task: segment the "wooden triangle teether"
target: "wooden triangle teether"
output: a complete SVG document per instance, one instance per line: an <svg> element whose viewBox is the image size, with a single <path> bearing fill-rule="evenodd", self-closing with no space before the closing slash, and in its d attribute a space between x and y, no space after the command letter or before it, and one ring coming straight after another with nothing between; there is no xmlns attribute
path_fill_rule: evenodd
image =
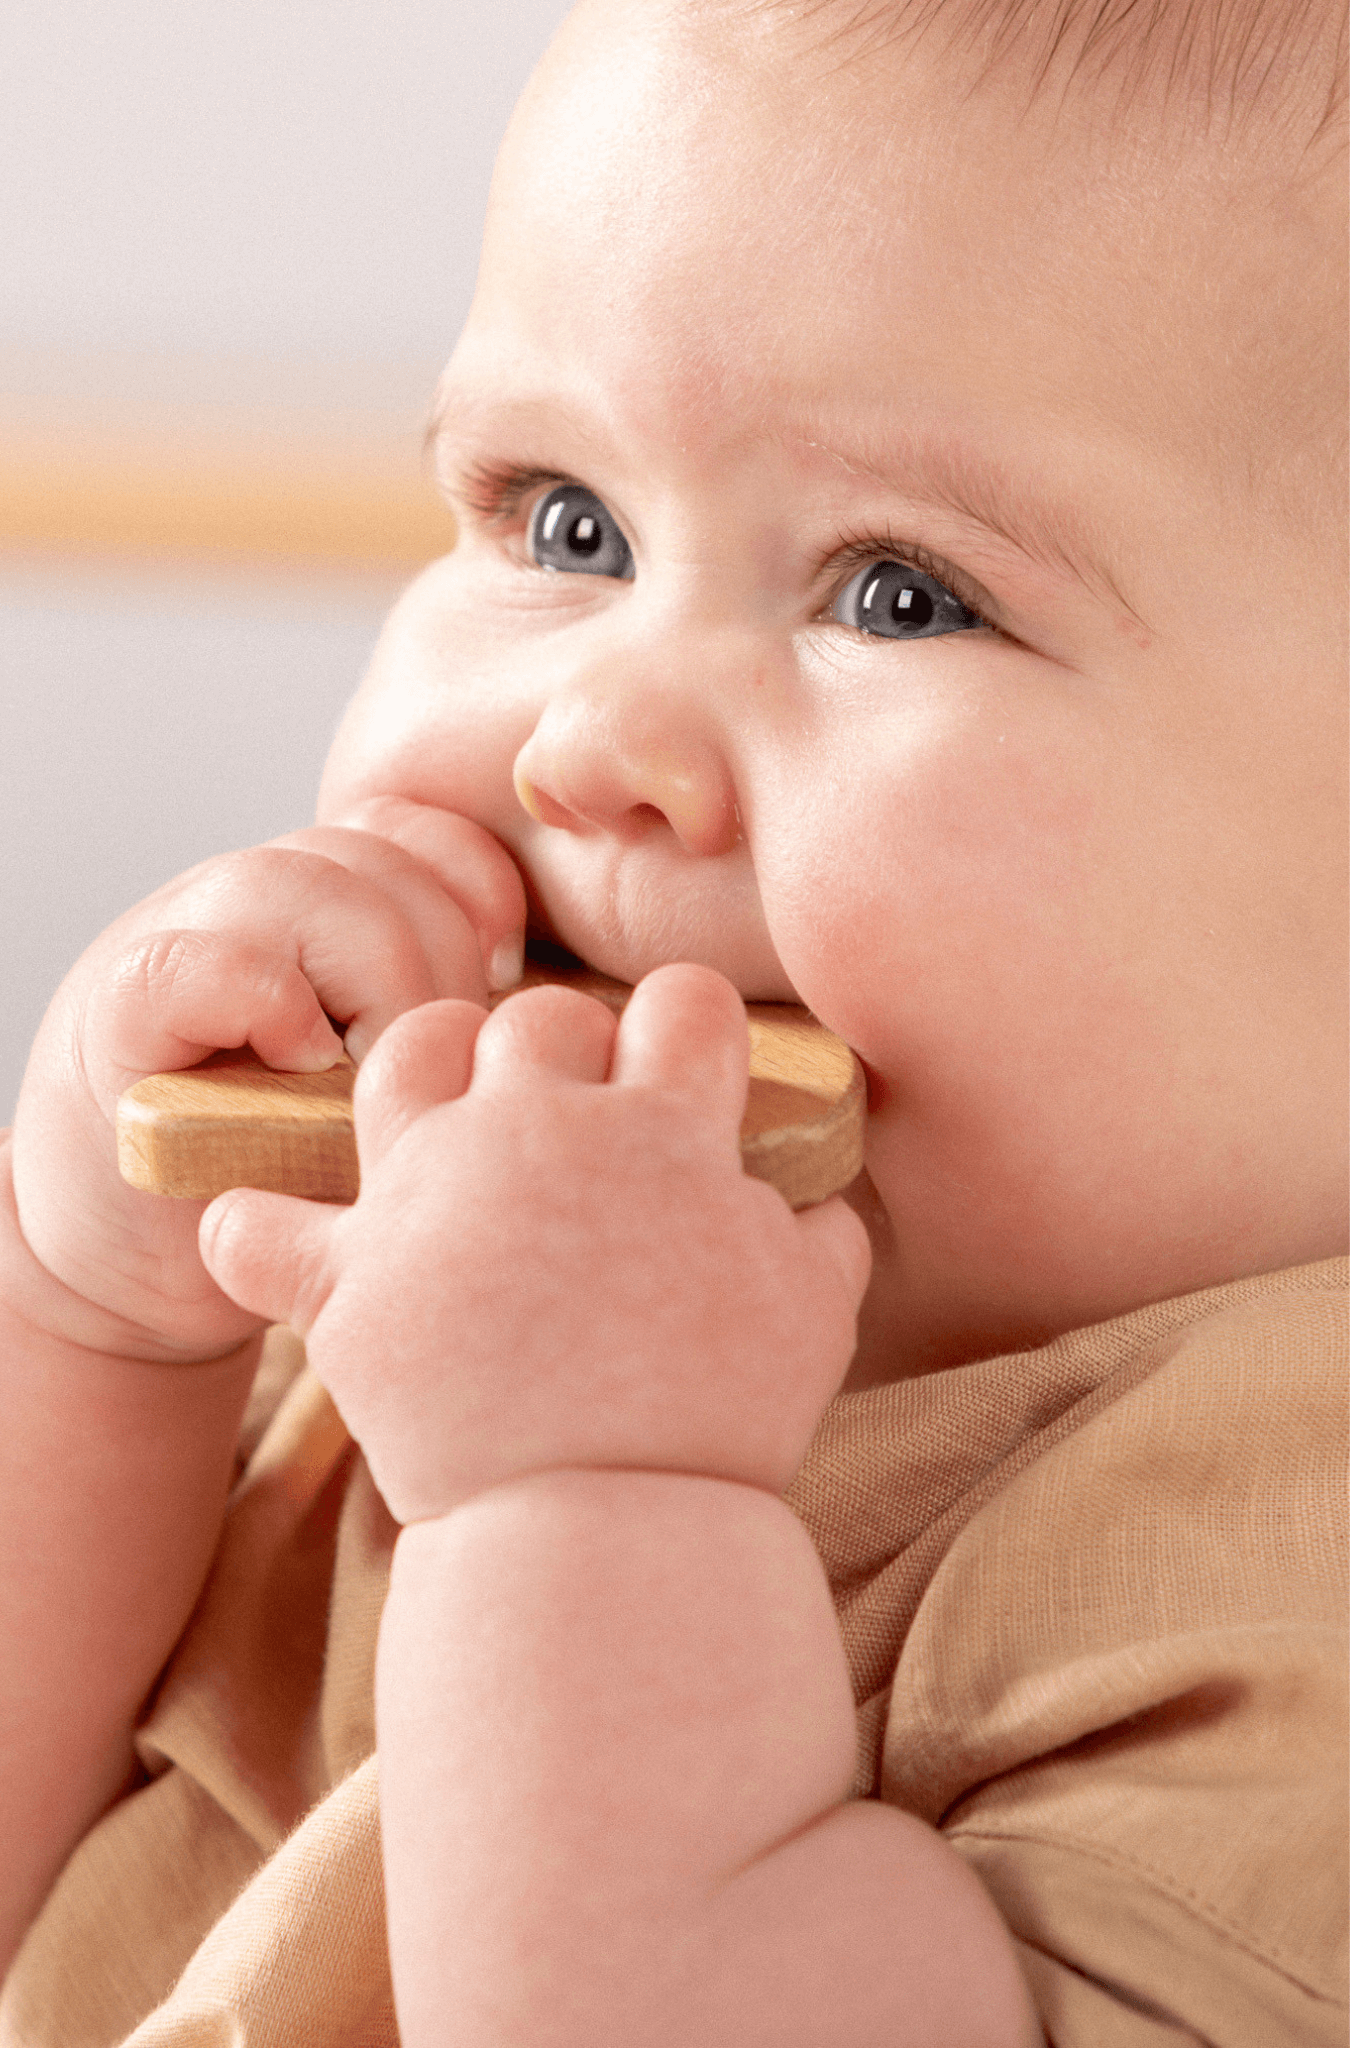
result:
<svg viewBox="0 0 1350 2048"><path fill-rule="evenodd" d="M323 1074L290 1074L267 1068L247 1049L217 1052L195 1068L149 1076L125 1092L117 1107L118 1168L129 1185L148 1192L204 1200L238 1185L340 1203L354 1202L360 1182L351 1107L355 1068L347 1057ZM747 1004L750 1037L750 1087L739 1142L746 1172L775 1186L793 1208L804 1208L847 1186L862 1168L866 1099L864 1072L851 1049L800 1006ZM622 1012L632 988L590 970L528 965L520 987L556 983L577 988Z"/></svg>

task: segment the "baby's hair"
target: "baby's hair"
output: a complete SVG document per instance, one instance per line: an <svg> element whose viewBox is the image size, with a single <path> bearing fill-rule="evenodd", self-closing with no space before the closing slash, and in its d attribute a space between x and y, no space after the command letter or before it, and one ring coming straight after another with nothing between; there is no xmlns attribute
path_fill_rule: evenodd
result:
<svg viewBox="0 0 1350 2048"><path fill-rule="evenodd" d="M754 12L799 23L846 62L903 48L933 34L940 35L951 55L969 66L973 87L996 74L1016 71L1032 96L1066 94L1076 87L1113 91L1118 114L1145 100L1183 112L1185 128L1226 139L1257 118L1275 137L1304 149L1339 135L1346 94L1346 0L749 0Z"/></svg>

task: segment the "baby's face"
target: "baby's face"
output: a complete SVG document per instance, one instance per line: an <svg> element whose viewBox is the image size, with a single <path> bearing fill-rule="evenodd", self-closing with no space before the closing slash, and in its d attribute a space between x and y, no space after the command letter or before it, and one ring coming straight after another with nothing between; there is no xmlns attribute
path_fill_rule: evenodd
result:
<svg viewBox="0 0 1350 2048"><path fill-rule="evenodd" d="M969 81L924 47L842 65L761 18L739 26L726 11L599 0L574 17L522 105L498 170L477 299L441 390L439 461L462 537L398 607L329 762L320 813L387 791L468 814L501 838L526 874L540 929L626 980L673 959L711 963L750 997L797 997L859 1050L872 1079L866 1210L878 1255L865 1349L908 1371L988 1353L1234 1274L1323 1255L1344 1235L1341 519L1329 425L1338 391L1326 224L1336 172L1239 171L1215 150L1093 137L1091 102L1057 116Z"/></svg>

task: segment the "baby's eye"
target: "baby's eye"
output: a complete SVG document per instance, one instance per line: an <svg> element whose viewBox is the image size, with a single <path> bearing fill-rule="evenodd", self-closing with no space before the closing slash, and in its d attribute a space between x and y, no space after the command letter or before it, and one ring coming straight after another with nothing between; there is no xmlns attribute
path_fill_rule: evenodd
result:
<svg viewBox="0 0 1350 2048"><path fill-rule="evenodd" d="M900 639L929 637L981 626L986 622L959 600L946 586L920 571L891 560L872 561L849 581L833 605L831 617L870 634Z"/></svg>
<svg viewBox="0 0 1350 2048"><path fill-rule="evenodd" d="M540 500L530 519L528 542L532 558L542 568L631 580L634 574L633 560L627 541L603 503L589 490L574 484L562 484L548 491Z"/></svg>

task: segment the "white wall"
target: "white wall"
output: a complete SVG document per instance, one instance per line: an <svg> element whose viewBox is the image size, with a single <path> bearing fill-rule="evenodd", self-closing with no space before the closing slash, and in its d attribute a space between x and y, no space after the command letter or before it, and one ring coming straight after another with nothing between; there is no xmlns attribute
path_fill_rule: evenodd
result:
<svg viewBox="0 0 1350 2048"><path fill-rule="evenodd" d="M7 8L0 36L0 350L32 357L35 376L53 349L100 376L141 381L147 364L176 384L215 360L237 381L241 364L289 388L303 369L365 397L418 390L446 352L468 303L491 164L511 104L565 9L564 0L118 0L45 0Z"/></svg>
<svg viewBox="0 0 1350 2048"><path fill-rule="evenodd" d="M378 415L415 423L468 305L492 157L519 88L567 8L558 0L137 0L48 0L5 10L0 50L0 419L142 416L156 405ZM0 560L0 1121L9 1116L31 1035L61 975L108 920L168 877L214 850L252 842L307 820L329 731L358 677L391 591L370 585L125 571Z"/></svg>
<svg viewBox="0 0 1350 2048"><path fill-rule="evenodd" d="M31 1039L53 990L84 947L115 917L181 870L217 851L258 842L309 821L327 736L361 672L384 606L374 590L251 584L160 575L83 575L0 566L0 829L4 844L3 995L0 1010L0 1122L8 1121Z"/></svg>

